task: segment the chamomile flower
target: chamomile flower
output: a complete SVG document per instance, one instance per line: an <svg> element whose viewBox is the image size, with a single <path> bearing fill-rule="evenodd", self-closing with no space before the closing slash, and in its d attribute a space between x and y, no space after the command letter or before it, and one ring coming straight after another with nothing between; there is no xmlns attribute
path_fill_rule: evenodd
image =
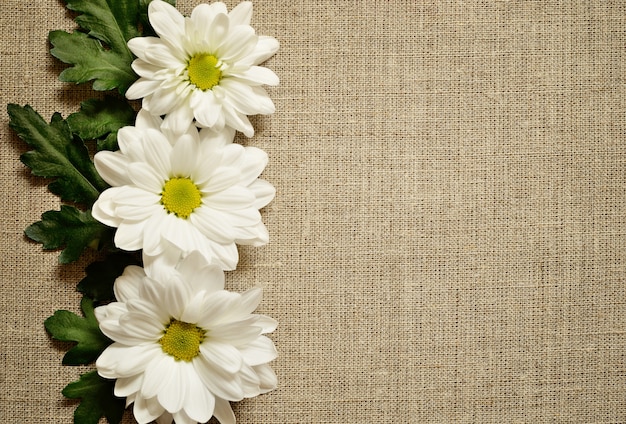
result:
<svg viewBox="0 0 626 424"><path fill-rule="evenodd" d="M127 406L134 402L133 413L139 424L149 423L156 419L160 423L194 424L208 421L213 415L223 424L235 424L235 418L229 403L270 391L276 387L276 376L268 364L277 356L272 340L263 335L276 329L276 321L264 315L253 314L261 299L261 288L255 288L240 294L224 290L224 275L218 266L208 264L196 252L183 259L172 273L153 275L136 266L127 267L123 275L115 281L114 288L117 301L95 309L96 318L103 333L114 341L96 360L97 371L103 378L116 379L114 392L116 396L127 398Z"/></svg>
<svg viewBox="0 0 626 424"><path fill-rule="evenodd" d="M103 192L94 204L92 210L93 217L106 225L117 228L114 241L118 248L130 251L143 249L144 255L155 257L167 250L177 249L183 257L194 251L199 251L208 262L213 262L228 270L234 269L238 261L236 243L258 246L268 242L268 234L258 210L272 201L275 191L271 184L258 178L268 161L267 153L259 149L232 143L234 130L228 128L218 133L208 128L199 132L193 126L176 140L158 130L158 120L152 122L143 115L142 128L124 127L118 131L119 152L102 151L95 155L95 167L104 180L112 186Z"/></svg>
<svg viewBox="0 0 626 424"><path fill-rule="evenodd" d="M166 115L164 125L175 132L184 132L194 119L199 127L211 127L219 130L226 126L239 130L250 138L255 132L246 115L274 113L275 107L262 85L277 85L279 81L274 72L258 65L268 59L278 50L279 44L273 37L256 35L255 30L249 25L252 14L252 2L242 2L229 12L224 3L200 4L193 9L190 17L185 17L172 6L161 0L154 0L149 4L148 14L150 22L159 37L136 37L127 42L130 49L137 57L131 66L140 77L129 89L125 95L130 99L143 99L142 107L154 115Z"/></svg>

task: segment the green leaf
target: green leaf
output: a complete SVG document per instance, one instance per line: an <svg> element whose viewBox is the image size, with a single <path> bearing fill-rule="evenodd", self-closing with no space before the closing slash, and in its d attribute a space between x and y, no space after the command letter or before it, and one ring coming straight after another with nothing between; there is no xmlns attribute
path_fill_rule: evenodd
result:
<svg viewBox="0 0 626 424"><path fill-rule="evenodd" d="M130 39L140 35L137 28L139 17L139 2L135 0L66 0L67 8L74 11L81 13L75 20L88 34L80 32L68 33L64 31L52 31L49 36L52 45L51 54L64 62L74 66L63 71L59 77L61 81L80 83L95 80L93 86L94 90L108 90L118 87L121 94L138 78L131 68L133 56L125 43ZM102 43L106 44L107 48Z"/></svg>
<svg viewBox="0 0 626 424"><path fill-rule="evenodd" d="M58 113L53 115L51 123L47 124L39 114L27 105L23 107L10 103L7 108L10 119L10 127L15 130L20 138L35 149L25 153L21 157L22 162L31 169L34 175L50 178L58 178L49 185L49 189L54 193L60 196L62 200L92 205L102 191L108 187L106 183L98 174L91 160L87 149L82 141L73 138L67 123Z"/></svg>
<svg viewBox="0 0 626 424"><path fill-rule="evenodd" d="M80 281L77 288L80 292L96 301L105 301L114 300L113 286L115 279L121 275L126 267L130 265L139 265L139 261L132 255L125 253L116 253L106 257L104 261L95 262L89 265L86 269L87 276Z"/></svg>
<svg viewBox="0 0 626 424"><path fill-rule="evenodd" d="M90 211L83 212L70 205L62 205L60 211L48 211L42 214L42 220L35 223L26 228L25 233L28 237L35 241L43 244L43 248L49 250L65 247L59 257L59 263L69 263L78 259L86 247L90 246L96 249L109 241L113 230L97 221L92 216Z"/></svg>
<svg viewBox="0 0 626 424"><path fill-rule="evenodd" d="M94 301L84 296L81 302L81 308L84 314L84 318L66 310L59 310L46 320L44 324L46 329L54 339L67 342L77 342L77 345L70 349L64 356L62 363L66 365L73 365L86 364L95 361L105 348L113 342L101 332L94 314Z"/></svg>
<svg viewBox="0 0 626 424"><path fill-rule="evenodd" d="M72 132L84 140L98 140L98 150L117 150L117 131L124 126L133 125L135 118L135 112L128 102L124 100L112 97L106 97L104 100L92 99L82 102L80 111L72 114L68 116L67 122Z"/></svg>
<svg viewBox="0 0 626 424"><path fill-rule="evenodd" d="M74 424L97 424L102 416L106 417L107 421L112 424L117 424L121 422L125 407L125 399L116 397L114 393L115 380L108 380L99 376L96 371L94 371L81 375L79 380L69 384L63 389L62 394L67 397L73 399L81 398L81 402L75 411L74 416Z"/></svg>
<svg viewBox="0 0 626 424"><path fill-rule="evenodd" d="M81 83L93 80L93 89L100 91L112 90L117 87L120 93L125 93L129 86L138 78L130 66L133 57L127 57L112 50L106 50L98 40L90 37L86 34L79 32L68 33L64 31L59 30L50 32L49 38L54 48L49 52L63 62L74 65L61 72L59 79L64 82Z"/></svg>
<svg viewBox="0 0 626 424"><path fill-rule="evenodd" d="M114 151L119 150L119 147L117 139L117 131L109 134L105 139L101 140L97 140L97 147L98 151L106 150L110 151Z"/></svg>

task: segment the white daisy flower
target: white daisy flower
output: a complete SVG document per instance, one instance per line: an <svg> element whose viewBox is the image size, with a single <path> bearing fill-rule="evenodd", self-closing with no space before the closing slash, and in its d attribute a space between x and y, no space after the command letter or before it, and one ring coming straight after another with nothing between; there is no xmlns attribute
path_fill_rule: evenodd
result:
<svg viewBox="0 0 626 424"><path fill-rule="evenodd" d="M277 383L276 377L268 363L277 357L273 342L263 334L272 332L278 323L269 317L252 313L261 301L261 288L255 288L240 294L224 290L224 274L216 265L208 265L200 255L193 253L180 262L175 271L166 276L146 274L142 268L135 266L127 267L122 276L115 281L114 289L117 302L96 308L95 313L103 333L114 341L96 361L97 371L103 378L116 379L114 392L116 396L127 398L127 405L133 404L134 417L141 424L156 421L171 424L172 420L179 424L206 422L214 415L222 424L236 423L229 402L256 396L274 389Z"/></svg>
<svg viewBox="0 0 626 424"><path fill-rule="evenodd" d="M268 161L267 153L259 149L232 143L235 130L227 129L217 133L208 128L198 132L194 127L175 140L157 129L160 118L152 119L141 112L137 122L140 127L124 127L118 131L119 152L102 151L95 155L95 166L100 175L112 187L104 191L93 205L92 212L94 218L106 225L117 228L114 241L118 248L130 251L143 249L144 256L156 256L176 247L182 256L198 250L208 262L213 262L228 270L234 269L238 261L238 253L235 243L257 246L267 243L269 236L258 211L273 199L276 190L271 184L258 178Z"/></svg>
<svg viewBox="0 0 626 424"><path fill-rule="evenodd" d="M144 98L142 107L154 115L166 115L165 126L176 132L183 132L194 119L199 127L212 127L219 130L228 125L250 137L254 134L254 130L246 115L274 113L275 107L262 85L277 85L279 81L274 72L258 65L270 57L278 50L279 44L273 37L256 35L254 29L249 25L252 14L252 2L242 2L229 13L224 3L201 4L194 8L190 17L183 17L172 5L160 0L153 0L149 6L148 13L150 22L159 37L139 37L129 40L128 47L138 57L131 66L140 77L129 89L125 95L130 99Z"/></svg>

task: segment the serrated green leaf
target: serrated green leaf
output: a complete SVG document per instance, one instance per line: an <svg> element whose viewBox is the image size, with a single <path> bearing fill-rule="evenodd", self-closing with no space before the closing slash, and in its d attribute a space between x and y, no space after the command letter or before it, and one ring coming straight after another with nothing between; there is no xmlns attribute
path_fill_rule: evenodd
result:
<svg viewBox="0 0 626 424"><path fill-rule="evenodd" d="M63 364L68 365L72 365L87 364L96 360L105 348L113 342L101 332L94 314L94 301L84 296L81 302L81 309L83 312L84 318L66 310L59 310L46 320L44 324L46 329L54 339L67 342L76 342L77 344L66 353L63 359Z"/></svg>
<svg viewBox="0 0 626 424"><path fill-rule="evenodd" d="M125 407L125 399L116 397L114 393L115 380L108 380L99 376L96 371L94 371L81 375L79 380L69 384L63 389L62 394L67 397L73 399L81 399L81 403L74 412L74 424L98 424L100 417L104 416L110 424L117 424L121 422Z"/></svg>
<svg viewBox="0 0 626 424"><path fill-rule="evenodd" d="M81 103L81 110L68 116L67 122L72 132L80 137L84 140L97 140L97 146L98 150L117 150L117 130L125 126L134 124L136 113L126 100L111 97L107 97L103 100L95 99L91 99Z"/></svg>
<svg viewBox="0 0 626 424"><path fill-rule="evenodd" d="M140 35L137 28L139 6L137 0L65 0L68 9L81 13L75 20L84 29L89 31L89 35L106 43L113 50L120 52L126 51L130 53L126 44L129 39L136 37Z"/></svg>
<svg viewBox="0 0 626 424"><path fill-rule="evenodd" d="M63 62L74 65L61 72L59 79L64 82L81 83L93 80L93 89L100 91L112 90L117 87L122 95L138 77L131 68L132 56L122 55L112 50L106 50L98 40L80 32L68 33L64 31L58 30L50 32L49 39L54 48L50 49L51 54Z"/></svg>
<svg viewBox="0 0 626 424"><path fill-rule="evenodd" d="M87 246L98 247L110 240L113 230L97 221L93 218L90 211L83 212L70 205L62 205L60 211L48 211L42 214L42 220L35 223L26 228L25 233L31 239L43 244L43 248L49 250L65 247L59 257L59 263L69 263L78 259Z"/></svg>
<svg viewBox="0 0 626 424"><path fill-rule="evenodd" d="M117 139L117 130L116 132L110 133L105 139L97 140L97 147L98 151L106 150L110 151L114 151L119 150L119 147Z"/></svg>
<svg viewBox="0 0 626 424"><path fill-rule="evenodd" d="M10 119L9 125L18 135L22 139L35 149L25 153L21 157L22 162L31 169L34 175L50 178L57 178L48 186L51 191L60 196L62 200L92 205L102 191L108 187L106 183L98 174L89 156L88 150L82 142L73 138L69 127L59 114L54 114L50 124L46 123L41 116L28 105L23 107L10 103L7 108Z"/></svg>
<svg viewBox="0 0 626 424"><path fill-rule="evenodd" d="M78 291L91 298L97 301L108 301L114 299L113 285L116 278L120 276L128 265L139 265L139 261L132 255L125 253L116 253L106 257L104 261L95 262L89 265L86 269L87 276L80 281L77 287Z"/></svg>
<svg viewBox="0 0 626 424"><path fill-rule="evenodd" d="M66 0L68 9L81 13L75 20L88 34L80 32L68 33L64 31L52 31L49 36L52 45L51 54L64 62L74 66L63 71L59 77L61 81L79 83L95 80L92 87L96 90L110 90L117 87L122 94L138 78L130 66L133 60L133 56L126 43L130 39L138 36L139 4L137 0Z"/></svg>

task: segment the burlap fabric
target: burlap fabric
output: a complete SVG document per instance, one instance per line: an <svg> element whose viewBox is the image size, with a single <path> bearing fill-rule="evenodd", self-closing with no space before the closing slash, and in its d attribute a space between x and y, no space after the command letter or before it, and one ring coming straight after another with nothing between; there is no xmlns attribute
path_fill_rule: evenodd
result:
<svg viewBox="0 0 626 424"><path fill-rule="evenodd" d="M253 24L259 33L273 35L283 43L280 52L267 63L281 78L281 86L269 90L278 110L273 116L255 118L256 137L239 141L265 149L272 160L263 176L277 187L276 200L263 212L272 240L265 248L242 248L240 266L228 276L228 287L239 291L260 283L266 290L261 310L281 321L274 338L281 356L273 365L280 379L279 390L235 405L239 423L626 423L626 137L626 4L622 1L507 1L257 0ZM8 129L5 112L1 114L0 186L2 203L0 358L0 423L70 423L75 402L63 400L59 390L87 368L59 366L66 345L50 341L41 323L56 309L79 310L75 285L95 255L68 266L57 266L57 254L25 240L22 229L59 204L41 179L32 178L17 157L28 148ZM3 0L0 17L1 101L32 105L48 119L55 110L68 115L92 94L89 88L57 82L61 66L48 55L47 31L76 27L59 0ZM179 8L187 15L198 0L179 0Z"/></svg>

